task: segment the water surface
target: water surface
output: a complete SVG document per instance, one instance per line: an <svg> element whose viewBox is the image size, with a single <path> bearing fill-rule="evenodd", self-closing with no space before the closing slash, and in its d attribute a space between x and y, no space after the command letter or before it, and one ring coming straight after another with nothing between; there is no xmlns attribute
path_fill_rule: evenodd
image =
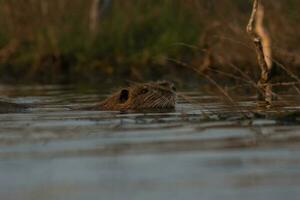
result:
<svg viewBox="0 0 300 200"><path fill-rule="evenodd" d="M237 105L230 105L219 97L198 92L183 92L189 101L179 98L176 110L171 112L123 113L118 112L88 111L80 108L93 104L104 98L106 94L93 90L81 92L70 87L47 86L41 87L15 87L1 86L0 91L3 99L32 106L27 112L0 114L0 199L49 200L60 200L71 199L75 200L96 199L144 200L171 199L175 200L190 199L276 199L297 199L300 195L300 135L298 123L286 123L272 119L255 118L247 120L240 111L255 109L254 97L241 97ZM284 96L286 104L279 108L285 110L299 110L299 96Z"/></svg>

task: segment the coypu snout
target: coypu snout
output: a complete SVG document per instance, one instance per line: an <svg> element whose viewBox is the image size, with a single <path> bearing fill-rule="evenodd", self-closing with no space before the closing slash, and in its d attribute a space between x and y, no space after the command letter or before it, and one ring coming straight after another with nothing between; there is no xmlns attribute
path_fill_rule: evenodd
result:
<svg viewBox="0 0 300 200"><path fill-rule="evenodd" d="M101 110L128 110L151 109L171 109L175 107L176 97L176 89L172 83L167 81L157 81L159 82L139 83L135 84L129 87L121 89L121 90L115 93L99 104Z"/></svg>

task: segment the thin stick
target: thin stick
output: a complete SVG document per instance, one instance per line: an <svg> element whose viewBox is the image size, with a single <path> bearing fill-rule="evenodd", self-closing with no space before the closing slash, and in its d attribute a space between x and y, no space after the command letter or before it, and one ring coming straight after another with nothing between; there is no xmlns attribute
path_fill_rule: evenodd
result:
<svg viewBox="0 0 300 200"><path fill-rule="evenodd" d="M218 91L223 95L228 102L229 103L234 107L232 108L236 108L245 119L247 119L249 118L246 114L244 110L242 110L242 109L232 97L227 93L225 89L220 86L215 80L208 75L202 72L194 67L187 64L183 62L179 61L175 59L168 58L168 60L181 65L181 66L186 67L194 71L198 74L202 76L208 80L211 84L215 86Z"/></svg>
<svg viewBox="0 0 300 200"><path fill-rule="evenodd" d="M262 19L257 20L259 19L257 18L263 18L263 14L260 13L263 12L263 7L261 7L261 5L260 0L254 0L253 5L252 13L249 22L247 26L247 31L254 43L256 51L259 66L260 66L261 70L261 74L260 79L258 83L258 87L263 91L263 98L267 105L271 105L272 97L272 88L270 84L267 83L269 83L271 78L271 74L272 64L268 64L267 60L272 59L270 58L266 58L264 50L267 49L262 45L264 45L262 41L266 35L259 35L257 25L261 25L262 27L262 23L257 23L257 21L262 21ZM263 27L260 28L263 29ZM255 30L253 29L256 28Z"/></svg>

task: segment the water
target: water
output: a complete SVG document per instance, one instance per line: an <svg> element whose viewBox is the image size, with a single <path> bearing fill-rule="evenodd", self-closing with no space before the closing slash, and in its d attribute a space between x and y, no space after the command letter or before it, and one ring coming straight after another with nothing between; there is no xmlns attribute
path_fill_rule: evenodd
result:
<svg viewBox="0 0 300 200"><path fill-rule="evenodd" d="M180 98L175 111L164 113L153 112L145 113L125 113L82 110L78 108L93 104L104 97L95 90L82 93L70 88L50 86L48 87L0 87L0 91L3 99L35 106L27 112L19 113L0 114L0 199L13 200L17 199L28 200L63 200L67 199L78 200L92 199L129 200L141 199L145 200L170 199L174 200L191 199L276 199L298 199L300 194L300 135L298 123L284 123L271 119L260 119L246 120L241 117L240 110L253 109L255 105L253 97L240 98L239 108L225 104L218 97L188 92L183 93L191 100L199 104L192 104ZM299 109L297 96L285 96L291 101L280 109L291 110ZM227 117L219 117L220 112Z"/></svg>

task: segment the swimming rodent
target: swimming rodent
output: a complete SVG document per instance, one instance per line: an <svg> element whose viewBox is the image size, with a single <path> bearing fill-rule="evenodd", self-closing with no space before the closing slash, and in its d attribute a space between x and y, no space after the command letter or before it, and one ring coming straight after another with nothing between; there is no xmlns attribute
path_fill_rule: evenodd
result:
<svg viewBox="0 0 300 200"><path fill-rule="evenodd" d="M155 109L157 110L162 109L174 109L176 101L176 89L173 84L167 81L157 81L159 82L136 83L128 87L122 89L114 93L109 97L103 101L96 106L101 110L110 110L114 111L119 110L119 111L126 110L132 110Z"/></svg>

